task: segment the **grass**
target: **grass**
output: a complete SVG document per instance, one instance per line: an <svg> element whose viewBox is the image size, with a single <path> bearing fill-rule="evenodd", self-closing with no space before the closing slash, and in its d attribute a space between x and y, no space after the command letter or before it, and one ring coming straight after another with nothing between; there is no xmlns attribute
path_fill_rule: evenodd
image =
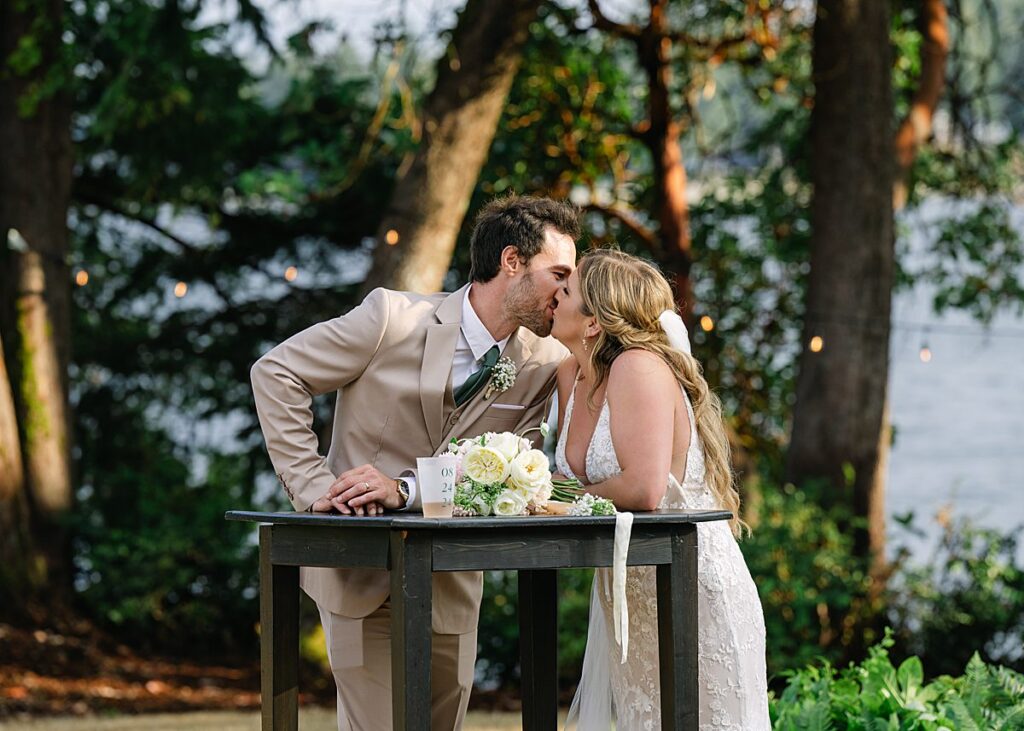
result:
<svg viewBox="0 0 1024 731"><path fill-rule="evenodd" d="M0 731L184 731L260 731L260 718L258 712L199 712L138 715L134 716L122 715L111 717L90 716L79 718L50 718L0 721ZM517 713L496 713L475 711L468 714L462 731L508 731L521 728L521 716ZM304 731L337 731L336 716L333 709L310 708L300 710L298 727Z"/></svg>

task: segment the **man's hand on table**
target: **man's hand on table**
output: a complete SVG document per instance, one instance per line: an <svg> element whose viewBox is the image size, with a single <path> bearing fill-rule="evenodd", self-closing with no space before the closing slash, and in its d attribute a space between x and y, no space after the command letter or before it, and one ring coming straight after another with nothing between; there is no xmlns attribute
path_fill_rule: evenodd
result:
<svg viewBox="0 0 1024 731"><path fill-rule="evenodd" d="M398 491L396 480L385 475L368 464L341 473L323 497L314 502L311 512L329 512L334 509L345 515L381 515L385 509L396 510L405 506L405 501Z"/></svg>

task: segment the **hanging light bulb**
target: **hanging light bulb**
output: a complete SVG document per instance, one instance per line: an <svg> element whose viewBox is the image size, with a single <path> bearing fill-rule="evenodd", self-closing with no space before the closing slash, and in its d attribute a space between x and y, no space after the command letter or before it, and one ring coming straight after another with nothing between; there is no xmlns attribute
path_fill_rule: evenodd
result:
<svg viewBox="0 0 1024 731"><path fill-rule="evenodd" d="M78 271L75 276L75 280L76 284L80 287L84 286L88 283L89 279L89 275L87 271L83 269Z"/></svg>
<svg viewBox="0 0 1024 731"><path fill-rule="evenodd" d="M285 271L284 276L285 280L289 282L293 281L297 278L298 272L297 267L293 266L289 266Z"/></svg>
<svg viewBox="0 0 1024 731"><path fill-rule="evenodd" d="M922 363L929 363L932 358L932 352L928 344L929 329L925 328L922 333L922 340L919 352L919 357Z"/></svg>
<svg viewBox="0 0 1024 731"><path fill-rule="evenodd" d="M709 315L705 315L700 318L700 325L702 329L706 332L711 332L714 328L714 321Z"/></svg>
<svg viewBox="0 0 1024 731"><path fill-rule="evenodd" d="M809 344L809 348L812 352L817 353L821 351L824 346L824 342L822 336L814 335L810 340Z"/></svg>
<svg viewBox="0 0 1024 731"><path fill-rule="evenodd" d="M174 288L174 295L179 298L183 298L186 294L188 290L188 285L182 281L178 281Z"/></svg>
<svg viewBox="0 0 1024 731"><path fill-rule="evenodd" d="M385 236L385 240L387 244L392 246L397 244L399 240L399 235L398 231L394 229L389 229Z"/></svg>

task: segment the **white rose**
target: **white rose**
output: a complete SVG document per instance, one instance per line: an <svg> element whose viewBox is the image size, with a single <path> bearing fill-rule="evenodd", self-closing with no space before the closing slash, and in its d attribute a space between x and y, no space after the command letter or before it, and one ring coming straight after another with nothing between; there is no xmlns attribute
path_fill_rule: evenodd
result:
<svg viewBox="0 0 1024 731"><path fill-rule="evenodd" d="M521 515L526 508L527 502L523 497L512 490L506 490L497 497L494 504L494 514L497 516L514 516Z"/></svg>
<svg viewBox="0 0 1024 731"><path fill-rule="evenodd" d="M509 432L503 432L499 433L488 433L485 438L486 446L495 450L502 454L506 460L512 460L520 451L520 438L516 435Z"/></svg>
<svg viewBox="0 0 1024 731"><path fill-rule="evenodd" d="M541 450L531 449L517 456L511 463L509 481L512 486L529 492L532 497L545 483L550 482L550 474L548 458Z"/></svg>
<svg viewBox="0 0 1024 731"><path fill-rule="evenodd" d="M553 485L549 478L538 490L533 499L535 503L547 503L551 498L553 490Z"/></svg>
<svg viewBox="0 0 1024 731"><path fill-rule="evenodd" d="M491 506L488 502L485 497L481 495L477 495L472 499L471 504L478 514L485 517L490 515L491 511Z"/></svg>
<svg viewBox="0 0 1024 731"><path fill-rule="evenodd" d="M494 484L503 482L509 476L509 463L501 453L489 446L476 446L468 451L463 459L462 466L463 474L476 482L484 484Z"/></svg>

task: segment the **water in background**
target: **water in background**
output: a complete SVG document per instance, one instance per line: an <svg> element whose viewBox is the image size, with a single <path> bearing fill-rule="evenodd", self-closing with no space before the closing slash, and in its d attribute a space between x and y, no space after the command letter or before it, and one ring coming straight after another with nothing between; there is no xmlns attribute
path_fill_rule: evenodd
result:
<svg viewBox="0 0 1024 731"><path fill-rule="evenodd" d="M889 466L887 513L892 516L914 511L918 523L929 535L922 541L906 541L916 558L925 559L942 531L934 517L948 506L954 517L970 517L980 525L1007 531L1024 523L1024 318L1015 313L1000 313L987 329L964 312L951 312L939 317L931 311L931 288L921 285L897 295L894 301L889 393L891 416L896 433ZM894 523L890 523L890 544L907 536ZM931 352L931 360L923 363L920 350L925 343ZM1018 552L1024 558L1024 545Z"/></svg>

